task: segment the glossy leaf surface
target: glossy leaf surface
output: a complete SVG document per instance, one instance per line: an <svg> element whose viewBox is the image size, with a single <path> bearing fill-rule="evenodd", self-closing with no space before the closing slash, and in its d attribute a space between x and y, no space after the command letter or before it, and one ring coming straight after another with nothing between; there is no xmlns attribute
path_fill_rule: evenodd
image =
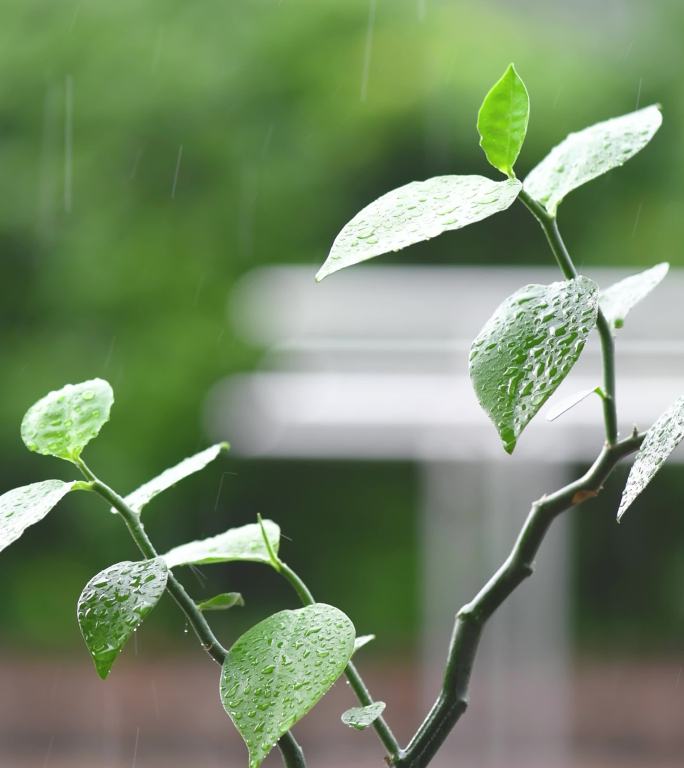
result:
<svg viewBox="0 0 684 768"><path fill-rule="evenodd" d="M45 455L49 455L73 462L79 458L83 449L99 432L102 426L107 422L114 399L110 385L102 379L94 379L73 385L69 384L59 390L51 392L36 403L28 410L22 422L21 429L22 438L29 450Z"/></svg>
<svg viewBox="0 0 684 768"><path fill-rule="evenodd" d="M236 606L241 607L245 605L243 597L239 592L229 592L220 594L199 603L197 607L202 611L207 611L226 610Z"/></svg>
<svg viewBox="0 0 684 768"><path fill-rule="evenodd" d="M19 538L27 528L43 519L63 497L73 490L87 487L86 483L78 482L64 482L56 479L39 482L16 488L5 493L0 496L0 552Z"/></svg>
<svg viewBox="0 0 684 768"><path fill-rule="evenodd" d="M386 707L385 702L379 701L363 707L356 707L348 709L342 714L341 719L344 724L357 730L363 730L370 726L377 718L381 716Z"/></svg>
<svg viewBox="0 0 684 768"><path fill-rule="evenodd" d="M509 207L518 196L521 186L517 180L493 181L481 176L452 176L436 177L423 181L409 183L382 196L366 207L343 228L336 238L326 261L315 278L319 280L336 271L379 255L399 250L416 243L428 240L448 230L455 230L488 217Z"/></svg>
<svg viewBox="0 0 684 768"><path fill-rule="evenodd" d="M563 380L579 357L596 320L598 300L598 288L594 282L583 276L572 280L543 285L533 284L520 289L500 305L473 343L470 354L470 376L479 401L496 426L506 451L512 453L520 434Z"/></svg>
<svg viewBox="0 0 684 768"><path fill-rule="evenodd" d="M663 122L659 106L653 105L632 113L598 123L578 132L569 134L567 138L553 149L530 173L524 181L524 189L532 197L543 205L551 215L555 215L559 204L569 192L612 169L622 165L647 145Z"/></svg>
<svg viewBox="0 0 684 768"><path fill-rule="evenodd" d="M486 95L478 114L477 127L480 138L480 144L490 164L511 178L514 174L513 168L520 152L526 135L529 116L529 97L526 87L511 63L503 75Z"/></svg>
<svg viewBox="0 0 684 768"><path fill-rule="evenodd" d="M161 557L137 562L122 562L105 569L88 582L79 599L77 610L79 625L85 642L92 656L98 674L103 679L107 677L114 662L130 637L159 600L165 589L169 570Z"/></svg>
<svg viewBox="0 0 684 768"><path fill-rule="evenodd" d="M613 328L619 329L623 326L625 318L631 309L635 306L644 298L662 281L669 271L669 263L662 263L640 273L628 277L614 284L600 294L600 306L606 318Z"/></svg>
<svg viewBox="0 0 684 768"><path fill-rule="evenodd" d="M166 470L134 491L125 498L127 504L138 513L156 496L190 475L200 471L219 456L221 452L229 448L227 443L223 442L212 446L194 455L183 460L176 465Z"/></svg>
<svg viewBox="0 0 684 768"><path fill-rule="evenodd" d="M281 611L254 626L238 639L229 651L222 669L220 692L223 705L248 747L250 768L258 768L281 736L305 715L326 693L343 672L352 654L355 634L353 624L345 614L330 605L315 604L301 609Z"/></svg>
<svg viewBox="0 0 684 768"><path fill-rule="evenodd" d="M259 524L249 524L244 526L231 529L219 535L181 545L167 552L163 557L170 568L182 565L197 565L236 561L245 561L271 563ZM280 538L280 527L270 520L264 520L263 524L274 552L278 553Z"/></svg>
<svg viewBox="0 0 684 768"><path fill-rule="evenodd" d="M664 412L647 432L644 440L631 469L622 496L618 512L619 521L626 511L638 496L647 486L665 461L684 438L684 397L680 397Z"/></svg>

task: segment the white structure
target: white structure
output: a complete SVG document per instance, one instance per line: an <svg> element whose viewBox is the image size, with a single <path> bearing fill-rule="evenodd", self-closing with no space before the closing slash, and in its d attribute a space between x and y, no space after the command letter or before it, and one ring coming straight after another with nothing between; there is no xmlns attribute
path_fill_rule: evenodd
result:
<svg viewBox="0 0 684 768"><path fill-rule="evenodd" d="M512 458L504 453L495 430L475 399L467 373L468 348L478 331L502 300L525 283L560 280L556 269L366 266L341 272L316 286L312 269L301 267L266 268L250 273L238 284L230 301L231 322L236 332L251 344L267 349L260 371L228 378L217 385L207 401L207 427L217 438L229 434L235 451L247 457L413 459L424 467L423 523L426 701L434 699L455 610L475 593L507 554L532 500L570 480L571 463L588 463L596 456L603 439L601 404L594 395L550 424L541 412L524 433ZM567 744L567 520L557 522L542 550L537 575L493 618L474 672L471 710L436 766L451 766L455 755L466 752L472 765L487 766L544 765L544 755L553 756L553 766L562 766ZM630 315L618 339L618 395L623 435L636 423L645 429L684 388L684 342L677 304L684 292L684 274L672 274ZM599 344L593 337L579 363L549 404L601 382ZM588 274L605 287L627 273L593 270ZM524 705L534 697L535 708Z"/></svg>

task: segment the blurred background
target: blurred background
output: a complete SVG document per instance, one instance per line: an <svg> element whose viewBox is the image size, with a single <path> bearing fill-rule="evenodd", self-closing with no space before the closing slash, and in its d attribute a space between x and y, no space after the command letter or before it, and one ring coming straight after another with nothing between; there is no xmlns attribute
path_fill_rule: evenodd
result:
<svg viewBox="0 0 684 768"><path fill-rule="evenodd" d="M327 367L340 365L347 316L359 340L374 297L354 298L367 273L382 292L382 272L367 266L314 287L313 278L340 226L374 197L409 181L447 173L494 174L478 147L475 118L482 96L513 60L531 92L531 127L517 168L521 177L570 131L657 101L663 105L664 125L650 146L627 165L573 193L562 207L560 224L579 268L636 271L663 260L684 268L682 40L684 7L676 0L576 2L417 0L252 0L240 3L204 1L5 0L0 11L0 324L3 360L0 406L0 490L48 477L71 477L68 466L25 452L17 431L25 408L50 389L99 375L111 381L117 397L112 419L88 451L89 465L122 493L217 438L233 442L232 454L155 501L146 512L149 532L161 549L265 516L278 520L286 536L282 552L321 599L345 609L361 632L379 636L359 660L402 740L411 734L435 690L434 666L445 654L451 616L503 558L534 494L552 490L560 469L536 468L514 495L516 506L499 526L492 497L470 516L476 469L448 450L399 448L368 419L338 452L313 440L288 449L249 442L249 402L233 396L255 371L297 368L305 376L321 358L302 357L287 323L313 305L306 330L325 319L325 297L340 286L329 334L340 338L324 352ZM471 729L450 748L472 766L666 767L684 765L684 598L684 473L672 463L618 529L613 516L627 468L619 468L603 495L562 525L551 543L537 598L528 584L515 599L531 613L513 644L524 653L542 636L541 688L503 663L475 669ZM75 601L91 575L114 562L137 556L119 521L94 499L75 496L0 558L0 763L15 768L99 768L245 765L244 750L217 702L217 675L170 602L164 600L104 684L90 667L75 621ZM504 295L479 306L477 274L470 272L467 296L437 267L550 267L543 236L521 205L493 219L378 261L394 275L430 276L410 307L417 324L442 342L460 334L461 301L487 317ZM229 589L243 591L247 606L216 617L217 628L227 645L256 620L294 602L274 573L254 567L221 566L182 576L197 598ZM381 765L382 754L372 734L348 733L337 719L352 700L342 684L297 729L314 766ZM656 293L633 320L657 316L674 339L682 326L674 291L660 306ZM433 558L431 542L469 555L462 582L450 581L450 549ZM465 376L467 348L448 344L444 375ZM563 452L562 476L579 474L592 457L583 450ZM439 441L458 441L460 400L443 405L454 413ZM396 344L412 341L412 314L392 326ZM464 490L448 493L454 515L445 512L444 478L462 477ZM551 742L539 742L545 711L556 713ZM354 369L377 371L377 359L366 348ZM667 343L671 381L683 347ZM387 324L397 313L389 299L374 310ZM590 436L600 446L599 408L593 404ZM639 361L643 397L649 399L649 368ZM353 407L364 411L362 386ZM485 439L499 451L492 427Z"/></svg>

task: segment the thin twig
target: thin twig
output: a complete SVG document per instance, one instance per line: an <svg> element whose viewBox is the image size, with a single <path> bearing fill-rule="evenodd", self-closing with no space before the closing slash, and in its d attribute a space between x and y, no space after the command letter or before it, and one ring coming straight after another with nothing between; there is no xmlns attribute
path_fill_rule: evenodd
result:
<svg viewBox="0 0 684 768"><path fill-rule="evenodd" d="M183 612L208 655L221 666L224 662L228 652L216 637L203 614L175 576L169 571L167 583L167 590ZM118 494L97 478L82 460L78 465L86 478L92 482L92 490L102 497L107 503L118 511L125 523L133 540L143 555L150 560L159 556L147 534L139 516ZM304 753L292 734L287 731L281 738L278 743L285 768L306 768Z"/></svg>
<svg viewBox="0 0 684 768"><path fill-rule="evenodd" d="M601 344L603 365L603 376L604 380L602 397L606 438L609 445L614 445L618 438L615 371L615 354L613 337L610 325L599 307L596 325ZM537 220L544 232L551 249L562 272L566 279L573 279L579 275L560 233L555 216L550 215L545 208L526 193L524 189L519 193L519 198Z"/></svg>

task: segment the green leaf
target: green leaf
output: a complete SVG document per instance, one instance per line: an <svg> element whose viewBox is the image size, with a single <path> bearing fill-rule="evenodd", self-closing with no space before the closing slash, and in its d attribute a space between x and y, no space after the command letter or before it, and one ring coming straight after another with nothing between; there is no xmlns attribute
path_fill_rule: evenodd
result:
<svg viewBox="0 0 684 768"><path fill-rule="evenodd" d="M69 384L59 390L51 392L36 403L27 412L21 424L21 436L28 449L34 452L59 458L76 463L83 449L99 432L101 428L108 420L114 397L110 385L102 379L94 379L74 385Z"/></svg>
<svg viewBox="0 0 684 768"><path fill-rule="evenodd" d="M134 491L125 498L127 504L138 513L156 496L190 475L201 470L218 457L222 451L230 449L228 443L224 442L212 446L194 455L183 460L176 465L166 470ZM113 513L117 511L112 509Z"/></svg>
<svg viewBox="0 0 684 768"><path fill-rule="evenodd" d="M237 561L246 561L266 563L270 564L271 560L263 539L259 523L254 523L231 529L221 534L202 540L186 543L171 550L163 556L169 568L184 565L197 565ZM280 537L280 527L270 520L264 520L263 524L274 552L278 553Z"/></svg>
<svg viewBox="0 0 684 768"><path fill-rule="evenodd" d="M115 660L129 638L156 604L165 590L169 570L162 558L136 562L122 562L105 569L88 582L79 599L77 611L79 625L85 642L93 658L97 672L103 680L107 677Z"/></svg>
<svg viewBox="0 0 684 768"><path fill-rule="evenodd" d="M524 181L524 189L532 197L544 206L551 215L555 216L559 204L569 192L614 168L620 166L646 146L662 123L662 116L658 105L652 105L641 110L599 123L578 132L569 134L567 138L553 149L530 173Z"/></svg>
<svg viewBox="0 0 684 768"><path fill-rule="evenodd" d="M601 390L598 386L593 388L585 389L575 393L567 397L548 409L546 416L547 421L551 422L555 420L565 413L570 410L583 401L592 394L600 394Z"/></svg>
<svg viewBox="0 0 684 768"><path fill-rule="evenodd" d="M35 483L13 489L0 496L0 552L18 539L28 527L42 520L63 497L73 490L89 488L88 484L80 481L66 482L54 479Z"/></svg>
<svg viewBox="0 0 684 768"><path fill-rule="evenodd" d="M623 326L625 318L631 309L650 293L664 278L667 274L669 269L669 263L661 263L642 272L628 277L616 283L601 293L600 298L600 306L606 318L613 328L619 329Z"/></svg>
<svg viewBox="0 0 684 768"><path fill-rule="evenodd" d="M514 450L519 435L566 376L582 352L588 335L597 320L598 288L592 280L582 276L575 279L543 285L533 284L520 289L501 304L473 342L470 354L470 374L479 402L494 422L508 454Z"/></svg>
<svg viewBox="0 0 684 768"><path fill-rule="evenodd" d="M684 396L677 399L657 420L647 432L630 472L627 481L620 503L617 517L618 522L629 507L650 482L665 461L684 438Z"/></svg>
<svg viewBox="0 0 684 768"><path fill-rule="evenodd" d="M376 636L372 634L357 636L354 645L354 654L363 647L374 640Z"/></svg>
<svg viewBox="0 0 684 768"><path fill-rule="evenodd" d="M524 83L511 63L503 75L488 92L478 112L477 128L480 136L480 145L484 151L489 163L494 167L510 177L514 177L513 168L520 152L526 135L529 116L529 96Z"/></svg>
<svg viewBox="0 0 684 768"><path fill-rule="evenodd" d="M281 611L264 620L243 634L230 649L222 668L220 691L223 705L248 747L250 768L258 768L280 737L306 714L324 695L343 672L352 655L355 632L351 620L337 608L323 604L314 604L301 609Z"/></svg>
<svg viewBox="0 0 684 768"><path fill-rule="evenodd" d="M200 611L207 611L226 610L236 606L243 607L245 604L242 594L235 592L219 594L196 605Z"/></svg>
<svg viewBox="0 0 684 768"><path fill-rule="evenodd" d="M357 730L363 730L370 726L377 718L381 716L386 706L385 702L379 701L363 707L356 707L348 709L342 714L341 719L344 724Z"/></svg>
<svg viewBox="0 0 684 768"><path fill-rule="evenodd" d="M385 194L359 212L340 232L334 242L328 257L316 276L319 281L336 271L379 255L402 249L410 245L430 239L448 230L455 230L488 217L509 207L519 194L522 185L517 180L493 181L481 176L454 176L437 177L418 182L413 182Z"/></svg>

